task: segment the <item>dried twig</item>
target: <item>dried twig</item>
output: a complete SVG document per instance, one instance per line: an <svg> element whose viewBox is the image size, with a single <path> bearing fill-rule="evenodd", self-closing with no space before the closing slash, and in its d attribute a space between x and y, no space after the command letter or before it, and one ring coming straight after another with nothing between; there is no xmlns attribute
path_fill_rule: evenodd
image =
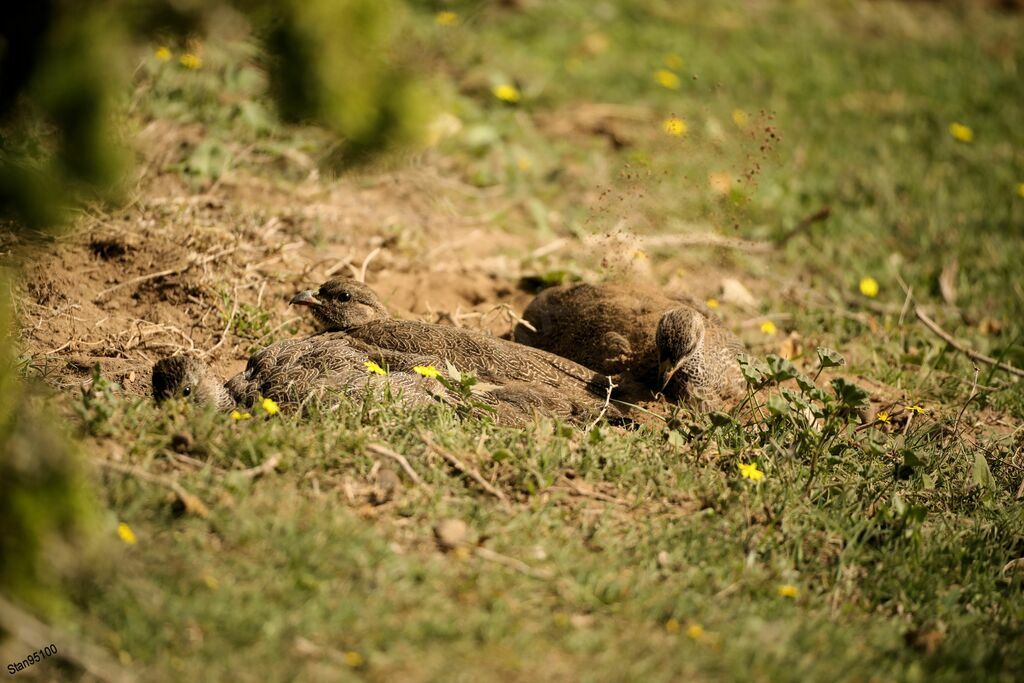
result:
<svg viewBox="0 0 1024 683"><path fill-rule="evenodd" d="M280 454L275 454L259 465L243 470L231 473L237 476L247 479L255 479L270 473L274 470L281 460Z"/></svg>
<svg viewBox="0 0 1024 683"><path fill-rule="evenodd" d="M815 212L803 218L787 233L778 242L779 246L784 246L795 237L803 233L816 223L821 222L829 218L831 214L831 207L825 206Z"/></svg>
<svg viewBox="0 0 1024 683"><path fill-rule="evenodd" d="M162 277L183 273L198 265L203 265L235 251L238 247L230 247L201 258L190 257L185 265L148 274L130 279L107 288L98 293L94 300L98 301L112 292L123 287L144 282Z"/></svg>
<svg viewBox="0 0 1024 683"><path fill-rule="evenodd" d="M380 444L372 443L366 446L367 450L376 455L388 458L395 461L411 480L418 486L424 486L424 482L411 466L408 460L402 455Z"/></svg>
<svg viewBox="0 0 1024 683"><path fill-rule="evenodd" d="M234 288L233 294L232 307L224 328L217 343L205 352L202 356L209 358L218 348L222 346L227 338L238 309L238 296L237 288Z"/></svg>
<svg viewBox="0 0 1024 683"><path fill-rule="evenodd" d="M134 477L138 479L159 485L169 489L175 493L184 505L187 511L205 519L209 516L209 509L201 500L186 490L175 480L157 475L137 467L105 460L94 461L101 467Z"/></svg>
<svg viewBox="0 0 1024 683"><path fill-rule="evenodd" d="M722 236L712 233L692 233L688 234L663 235L644 237L643 242L645 246L652 247L670 246L674 247L687 246L706 246L720 248L724 248L761 253L771 252L776 248L774 244L764 241L749 240Z"/></svg>
<svg viewBox="0 0 1024 683"><path fill-rule="evenodd" d="M951 346L970 358L1003 370L1017 377L1024 377L1024 370L1002 362L972 349L965 344L955 339L926 314L920 306L915 306L915 313L919 320L931 331Z"/></svg>
<svg viewBox="0 0 1024 683"><path fill-rule="evenodd" d="M542 580L549 580L553 577L550 573L540 570L535 569L521 560L501 554L487 548L477 546L474 550L474 554L481 559L505 566L525 575Z"/></svg>
<svg viewBox="0 0 1024 683"><path fill-rule="evenodd" d="M599 413L593 422L585 429L585 433L589 433L600 421L606 414L610 404L612 397L613 390L618 386L613 381L611 377L607 375L608 385L606 392L606 398L602 407Z"/></svg>
<svg viewBox="0 0 1024 683"><path fill-rule="evenodd" d="M479 472L460 461L456 456L437 445L428 435L423 435L422 438L424 442L428 447L439 455L454 468L477 483L484 491L506 504L509 503L507 496L500 490L496 488L485 479Z"/></svg>

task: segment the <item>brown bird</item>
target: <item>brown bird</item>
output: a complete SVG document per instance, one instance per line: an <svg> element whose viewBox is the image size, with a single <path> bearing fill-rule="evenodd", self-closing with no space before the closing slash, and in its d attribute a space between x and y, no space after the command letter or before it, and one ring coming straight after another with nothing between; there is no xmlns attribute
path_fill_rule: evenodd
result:
<svg viewBox="0 0 1024 683"><path fill-rule="evenodd" d="M577 284L551 288L541 292L525 310L523 317L534 329L520 323L514 331L516 341L568 357L602 372L620 376L621 381L638 383L654 391L661 391L672 400L689 402L705 408L742 397L744 384L736 356L744 350L741 342L712 316L701 311L686 299L672 299L658 290L643 286Z"/></svg>
<svg viewBox="0 0 1024 683"><path fill-rule="evenodd" d="M609 378L564 357L471 330L422 322L393 319L374 292L366 285L350 279L335 279L322 284L319 289L300 292L291 300L292 304L308 306L323 328L328 331L341 331L359 341L392 351L438 357L459 369L471 372L484 381L500 384L525 383L556 388L563 397L586 403L606 397Z"/></svg>
<svg viewBox="0 0 1024 683"><path fill-rule="evenodd" d="M370 393L380 399L390 395L406 406L421 405L436 400L443 395L443 387L409 371L397 371L382 375L371 373L365 364L371 358L372 350L355 346L344 335L321 335L305 339L280 341L267 347L250 358L244 371L224 383L199 359L178 356L160 360L154 365L152 379L154 397L159 401L175 396L184 397L204 405L212 405L224 411L237 406L251 406L261 397L270 398L283 406L298 405L313 400L332 403L342 394L358 400ZM410 369L420 358L408 359L403 363L393 354L388 358Z"/></svg>
<svg viewBox="0 0 1024 683"><path fill-rule="evenodd" d="M394 400L406 408L438 402L466 409L470 415L491 417L497 424L520 426L538 414L558 418L578 425L593 419L599 412L593 401L578 401L545 387L521 383L475 386L468 402L435 379L424 377L411 371L415 366L444 366L439 358L377 349L341 334L326 333L305 339L278 342L252 356L243 372L224 382L203 361L190 357L178 356L162 359L154 365L152 375L153 396L158 402L174 397L180 397L224 411L253 405L261 398L270 398L284 408L304 406L312 402L330 407L337 405L341 395L358 401L371 395L379 401ZM370 360L387 373L382 375L370 372L365 364Z"/></svg>

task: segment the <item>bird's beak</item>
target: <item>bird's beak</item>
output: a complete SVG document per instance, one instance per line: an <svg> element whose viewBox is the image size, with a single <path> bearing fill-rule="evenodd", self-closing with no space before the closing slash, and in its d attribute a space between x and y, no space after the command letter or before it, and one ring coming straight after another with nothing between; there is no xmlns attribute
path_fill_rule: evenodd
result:
<svg viewBox="0 0 1024 683"><path fill-rule="evenodd" d="M313 290L306 290L298 293L288 302L292 305L317 306L322 303L315 297Z"/></svg>
<svg viewBox="0 0 1024 683"><path fill-rule="evenodd" d="M661 391L663 392L679 369L683 361L678 362L674 365L667 361L662 361L659 366L659 373L662 379L662 384Z"/></svg>

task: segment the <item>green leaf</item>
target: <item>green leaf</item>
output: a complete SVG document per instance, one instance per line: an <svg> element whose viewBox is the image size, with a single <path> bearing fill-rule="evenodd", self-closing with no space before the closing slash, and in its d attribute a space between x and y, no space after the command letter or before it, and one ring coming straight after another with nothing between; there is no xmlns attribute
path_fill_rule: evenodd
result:
<svg viewBox="0 0 1024 683"><path fill-rule="evenodd" d="M778 394L773 394L768 398L767 405L769 412L775 415L787 415L790 411L790 405L783 397Z"/></svg>
<svg viewBox="0 0 1024 683"><path fill-rule="evenodd" d="M972 469L972 482L973 486L987 489L991 489L994 483L988 463L982 452L979 451L975 453L974 463Z"/></svg>
<svg viewBox="0 0 1024 683"><path fill-rule="evenodd" d="M838 400L845 406L851 409L856 409L867 405L869 395L864 389L842 378L837 378L830 382Z"/></svg>
<svg viewBox="0 0 1024 683"><path fill-rule="evenodd" d="M791 379L796 378L799 374L795 367L787 360L773 354L767 356L766 360L768 365L770 378L776 382L782 382Z"/></svg>
<svg viewBox="0 0 1024 683"><path fill-rule="evenodd" d="M817 347L817 354L822 368L838 367L845 364L845 359L835 351L826 347Z"/></svg>
<svg viewBox="0 0 1024 683"><path fill-rule="evenodd" d="M738 361L741 368L741 372L748 385L755 388L763 384L766 378L766 369L761 366L757 361L748 356L739 356Z"/></svg>

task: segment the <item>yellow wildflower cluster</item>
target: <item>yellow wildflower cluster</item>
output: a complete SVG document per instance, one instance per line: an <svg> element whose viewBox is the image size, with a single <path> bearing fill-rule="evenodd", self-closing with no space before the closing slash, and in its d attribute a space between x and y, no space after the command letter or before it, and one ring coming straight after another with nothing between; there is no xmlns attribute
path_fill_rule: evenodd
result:
<svg viewBox="0 0 1024 683"><path fill-rule="evenodd" d="M756 463L745 464L743 463L738 463L738 468L742 477L749 479L755 482L761 481L764 477L764 472L759 469Z"/></svg>
<svg viewBox="0 0 1024 683"><path fill-rule="evenodd" d="M660 69L655 72L655 79L658 84L667 89L676 90L680 88L681 82L679 76L670 70L664 69Z"/></svg>
<svg viewBox="0 0 1024 683"><path fill-rule="evenodd" d="M924 414L927 410L918 404L914 404L907 407L907 410L912 413L920 414Z"/></svg>
<svg viewBox="0 0 1024 683"><path fill-rule="evenodd" d="M161 46L155 50L154 55L156 60L162 62L167 62L174 56L169 48L165 46Z"/></svg>
<svg viewBox="0 0 1024 683"><path fill-rule="evenodd" d="M366 368L368 372L379 375L383 376L388 374L387 371L378 364L371 360L366 360L363 364Z"/></svg>
<svg viewBox="0 0 1024 683"><path fill-rule="evenodd" d="M749 120L748 114L743 109L734 109L731 114L731 118L736 126L742 129L747 127Z"/></svg>
<svg viewBox="0 0 1024 683"><path fill-rule="evenodd" d="M127 523L122 522L118 524L117 533L120 539L127 545L134 545L137 541L136 537L133 531Z"/></svg>
<svg viewBox="0 0 1024 683"><path fill-rule="evenodd" d="M876 416L876 420L879 422L886 423L890 422L891 417L887 411L879 411Z"/></svg>
<svg viewBox="0 0 1024 683"><path fill-rule="evenodd" d="M783 584L778 587L777 592L782 597L793 599L799 596L799 591L797 587L791 584Z"/></svg>
<svg viewBox="0 0 1024 683"><path fill-rule="evenodd" d="M948 129L951 136L959 142L968 143L972 142L974 138L974 131L968 126L958 122L954 122L949 125Z"/></svg>
<svg viewBox="0 0 1024 683"><path fill-rule="evenodd" d="M879 292L879 283L873 277L867 276L861 279L859 283L859 289L861 294L869 298L876 298Z"/></svg>
<svg viewBox="0 0 1024 683"><path fill-rule="evenodd" d="M269 415L274 415L279 413L279 407L277 403L273 400L269 398L261 398L261 406L265 412Z"/></svg>
<svg viewBox="0 0 1024 683"><path fill-rule="evenodd" d="M716 309L720 307L720 302L715 298L710 298L706 300L705 305L710 309Z"/></svg>
<svg viewBox="0 0 1024 683"><path fill-rule="evenodd" d="M252 415L248 412L241 412L237 409L230 412L230 418L233 420L247 420L252 418Z"/></svg>
<svg viewBox="0 0 1024 683"><path fill-rule="evenodd" d="M777 331L777 327L772 320L766 320L761 323L760 328L761 332L767 335L774 335Z"/></svg>
<svg viewBox="0 0 1024 683"><path fill-rule="evenodd" d="M665 119L662 123L663 130L668 134L672 136L680 137L686 134L688 129L686 122L678 117L672 116Z"/></svg>
<svg viewBox="0 0 1024 683"><path fill-rule="evenodd" d="M1024 198L1024 182L1022 182L1017 184L1016 188L1018 196Z"/></svg>
<svg viewBox="0 0 1024 683"><path fill-rule="evenodd" d="M492 87L492 93L497 99L510 104L514 104L519 102L521 98L521 94L519 90L515 85L504 83Z"/></svg>
<svg viewBox="0 0 1024 683"><path fill-rule="evenodd" d="M435 16L435 24L442 26L450 26L455 25L458 21L458 16L455 12L449 11L440 11Z"/></svg>
<svg viewBox="0 0 1024 683"><path fill-rule="evenodd" d="M440 375L440 373L434 366L428 365L426 366L416 366L412 368L414 372L428 378L438 378Z"/></svg>
<svg viewBox="0 0 1024 683"><path fill-rule="evenodd" d="M197 70L201 68L203 63L201 57L194 53L189 52L182 55L179 60L180 64L187 69L193 70Z"/></svg>

